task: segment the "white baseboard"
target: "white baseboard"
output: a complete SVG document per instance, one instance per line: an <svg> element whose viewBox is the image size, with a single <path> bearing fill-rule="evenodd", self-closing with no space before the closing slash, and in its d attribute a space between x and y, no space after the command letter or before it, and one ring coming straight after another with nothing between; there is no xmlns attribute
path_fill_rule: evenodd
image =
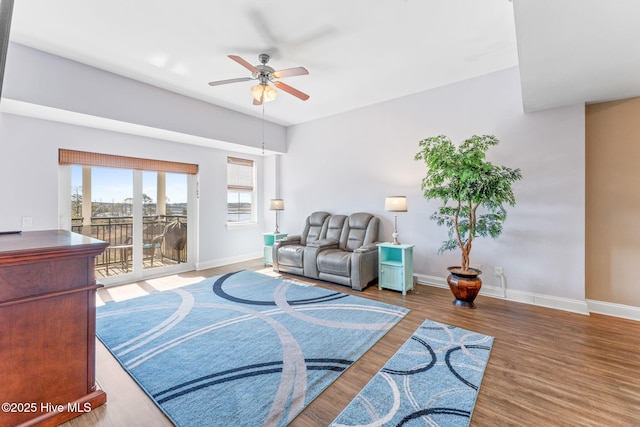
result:
<svg viewBox="0 0 640 427"><path fill-rule="evenodd" d="M257 252L255 253L245 254L233 257L222 258L214 260L207 261L200 263L196 263L195 270L202 270L210 268L214 268L224 266L235 263L244 262L254 260L258 258L263 258L263 252Z"/></svg>
<svg viewBox="0 0 640 427"><path fill-rule="evenodd" d="M483 285L479 295L505 299L512 301L524 303L551 308L587 315L589 314L589 306L586 301L576 300L522 291L506 289L506 299L503 295L503 289L499 287ZM416 282L420 284L444 288L449 288L446 278L442 277L419 274L415 274Z"/></svg>
<svg viewBox="0 0 640 427"><path fill-rule="evenodd" d="M414 274L414 276L416 283L420 284L449 289L448 285L445 278L437 276L433 276L421 274Z"/></svg>
<svg viewBox="0 0 640 427"><path fill-rule="evenodd" d="M508 300L587 315L594 313L640 321L640 307L628 306L620 304L591 300L577 300L547 295L509 289L506 290L506 299L503 295L503 289L499 287L483 285L480 295ZM219 259L196 264L196 270L201 270L218 267L240 262L250 261L263 256L261 252ZM446 278L442 277L420 274L413 274L417 284L449 289Z"/></svg>
<svg viewBox="0 0 640 427"><path fill-rule="evenodd" d="M586 299L586 301L590 312L600 314L618 317L638 321L640 321L640 307L629 306L620 304L598 301Z"/></svg>

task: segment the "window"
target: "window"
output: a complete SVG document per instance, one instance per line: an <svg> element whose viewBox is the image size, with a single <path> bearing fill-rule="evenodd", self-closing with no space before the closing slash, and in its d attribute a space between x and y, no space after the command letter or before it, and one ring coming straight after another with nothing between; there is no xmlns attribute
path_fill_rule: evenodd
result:
<svg viewBox="0 0 640 427"><path fill-rule="evenodd" d="M254 218L255 182L254 161L250 160L232 157L228 157L227 166L227 221L230 223L242 223L255 222Z"/></svg>
<svg viewBox="0 0 640 427"><path fill-rule="evenodd" d="M189 257L189 241L187 227L195 218L190 207L193 203L193 190L199 165L59 149L59 163L70 170L70 224L72 231L108 242L110 246L95 260L95 275L106 284L119 282L119 276L142 278L153 269L149 274L158 274L158 268L167 271L180 271L192 268L193 256Z"/></svg>

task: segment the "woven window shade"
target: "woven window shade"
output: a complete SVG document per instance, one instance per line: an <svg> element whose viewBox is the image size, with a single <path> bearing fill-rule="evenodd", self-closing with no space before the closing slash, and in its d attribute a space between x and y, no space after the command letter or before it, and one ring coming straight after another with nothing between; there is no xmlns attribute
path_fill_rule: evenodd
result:
<svg viewBox="0 0 640 427"><path fill-rule="evenodd" d="M254 174L253 172L254 162L250 160L232 157L228 157L227 178L227 186L228 190L253 191L254 181Z"/></svg>
<svg viewBox="0 0 640 427"><path fill-rule="evenodd" d="M74 165L107 167L151 171L192 174L197 174L198 170L198 164L193 164L131 157L105 154L63 149L59 149L59 165Z"/></svg>

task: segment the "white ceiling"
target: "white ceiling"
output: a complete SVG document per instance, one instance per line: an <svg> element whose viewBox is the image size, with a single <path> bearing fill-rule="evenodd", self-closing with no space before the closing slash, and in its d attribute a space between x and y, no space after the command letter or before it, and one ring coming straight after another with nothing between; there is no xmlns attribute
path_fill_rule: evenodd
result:
<svg viewBox="0 0 640 427"><path fill-rule="evenodd" d="M640 1L634 0L515 0L515 24L513 3L508 0L330 0L315 4L298 0L55 0L15 0L10 40L163 88L255 116L262 116L262 107L252 105L249 90L254 81L211 87L209 81L249 76L250 72L226 56L236 54L257 65L260 52L272 54L271 66L276 69L305 66L311 74L283 79L286 83L312 96L306 103L280 90L276 100L265 105L266 119L285 125L297 124L504 69L521 64L525 111L530 111L575 103L640 96L640 63L636 47L639 37Z"/></svg>
<svg viewBox="0 0 640 427"><path fill-rule="evenodd" d="M523 100L525 111L534 111L585 102L593 103L640 96L640 0L515 0L515 17Z"/></svg>

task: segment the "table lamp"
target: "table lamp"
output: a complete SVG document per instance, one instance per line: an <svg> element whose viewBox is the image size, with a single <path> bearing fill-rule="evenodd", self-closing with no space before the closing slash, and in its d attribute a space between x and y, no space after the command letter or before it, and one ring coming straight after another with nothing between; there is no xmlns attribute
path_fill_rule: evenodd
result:
<svg viewBox="0 0 640 427"><path fill-rule="evenodd" d="M284 210L284 203L283 199L271 199L270 201L270 205L269 209L271 210L275 210L276 212L276 221L274 234L278 234L279 233L278 220L278 211Z"/></svg>
<svg viewBox="0 0 640 427"><path fill-rule="evenodd" d="M398 237L397 226L397 212L407 212L407 205L406 196L392 196L385 199L385 210L388 211L394 212L394 231L392 235L394 239L392 244L399 245L400 243L397 238Z"/></svg>

